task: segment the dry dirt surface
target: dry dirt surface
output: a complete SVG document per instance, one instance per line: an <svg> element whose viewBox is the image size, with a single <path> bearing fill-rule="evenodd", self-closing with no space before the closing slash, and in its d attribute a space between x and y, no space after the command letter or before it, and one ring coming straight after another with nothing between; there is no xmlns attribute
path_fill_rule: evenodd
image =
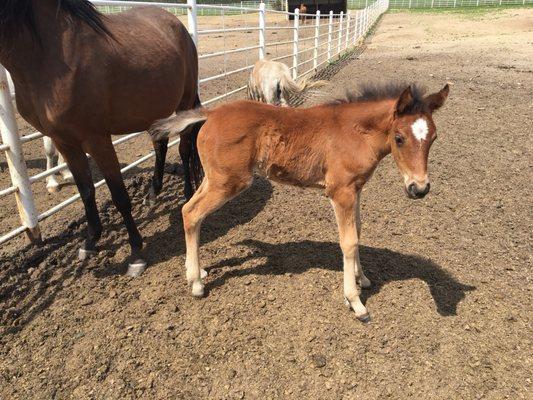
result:
<svg viewBox="0 0 533 400"><path fill-rule="evenodd" d="M203 230L201 258L208 271L206 299L192 300L184 275L184 244L180 210L181 179L175 174L167 174L164 191L153 211L141 206L150 168L127 181L151 266L140 279L124 277L127 242L124 228L105 191L99 192L99 203L106 229L98 257L82 264L75 256L84 227L79 204L48 221L48 237L42 247L5 248L0 255L0 399L364 399L531 399L532 353L531 216L533 9L479 13L393 13L383 17L365 52L332 73L328 95L340 95L344 88L369 79L414 79L436 91L447 81L452 82L450 99L436 117L439 134L430 156L432 191L423 201L407 200L394 162L387 157L363 192L362 264L374 286L363 294L374 321L361 325L342 303L342 262L332 210L323 193L256 181L252 188L206 220Z"/></svg>

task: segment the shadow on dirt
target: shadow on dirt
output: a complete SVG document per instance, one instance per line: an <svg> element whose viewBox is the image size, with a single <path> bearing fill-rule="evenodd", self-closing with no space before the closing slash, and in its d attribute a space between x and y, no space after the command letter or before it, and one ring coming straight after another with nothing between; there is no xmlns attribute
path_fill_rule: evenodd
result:
<svg viewBox="0 0 533 400"><path fill-rule="evenodd" d="M77 251L83 241L85 234L85 217L81 217L73 221L58 235L45 239L41 245L29 245L13 254L0 256L0 334L17 332L50 306L63 289L74 283L84 274L92 274L101 279L126 272L127 264L122 262L112 262L110 256L122 246L128 246L127 235L120 216L116 211L111 201L107 200L99 208L105 233L98 245L98 249L103 251L96 257L88 261L80 262L77 258ZM149 266L185 253L185 247L181 215L181 207L178 203L182 196L181 180L177 175L166 174L164 192L159 196L156 208L148 210L142 204L151 177L150 173L140 173L128 181L128 190L132 197L135 218L142 234L143 227L161 215L169 215L170 223L168 228L149 237L145 237L145 255ZM267 180L256 179L252 186L255 190L248 190L237 198L223 207L210 217L210 229L202 236L202 243L209 242L225 234L234 227L244 224L254 218L265 206L273 191L271 184Z"/></svg>
<svg viewBox="0 0 533 400"><path fill-rule="evenodd" d="M436 305L438 313L443 316L457 315L457 306L465 296L467 292L475 290L474 286L464 284L458 281L449 273L441 267L430 260L416 255L406 255L386 249L360 246L360 256L365 273L372 282L372 288L364 289L361 296L363 302L373 295L379 292L386 283L411 279L419 279L426 282ZM207 290L223 285L226 280L233 277L253 274L258 275L268 275L283 274L289 272L297 274L302 273L312 268L317 268L331 270L341 270L342 257L338 243L310 241L306 240L299 242L276 244L271 244L254 240L246 240L240 243L254 249L253 253L245 257L228 259L219 264L206 268L207 270L230 266L238 266L248 260L267 257L266 263L256 267L232 270L225 273L206 286Z"/></svg>

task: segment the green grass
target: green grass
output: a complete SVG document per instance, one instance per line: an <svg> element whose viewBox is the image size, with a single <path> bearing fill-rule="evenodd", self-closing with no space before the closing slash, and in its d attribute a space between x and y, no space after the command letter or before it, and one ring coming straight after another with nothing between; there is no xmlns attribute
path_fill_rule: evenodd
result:
<svg viewBox="0 0 533 400"><path fill-rule="evenodd" d="M405 13L403 12L426 14L452 14L476 17L479 16L483 16L488 14L510 9L514 9L533 8L533 4L525 5L526 6L511 5L476 7L441 8L422 8L400 9L389 9L388 12L391 13Z"/></svg>

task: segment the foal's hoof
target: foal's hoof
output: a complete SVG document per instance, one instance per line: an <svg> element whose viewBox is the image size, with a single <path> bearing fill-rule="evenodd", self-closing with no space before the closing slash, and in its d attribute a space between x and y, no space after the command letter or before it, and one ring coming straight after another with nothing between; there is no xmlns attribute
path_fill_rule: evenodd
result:
<svg viewBox="0 0 533 400"><path fill-rule="evenodd" d="M98 253L94 250L89 250L81 248L78 251L78 259L81 261L87 260L91 258L97 254Z"/></svg>
<svg viewBox="0 0 533 400"><path fill-rule="evenodd" d="M372 285L370 280L365 276L361 278L361 287L367 289L365 288L370 288L371 286Z"/></svg>
<svg viewBox="0 0 533 400"><path fill-rule="evenodd" d="M204 269L201 269L200 271L200 275L201 279L203 279L208 276L208 272Z"/></svg>
<svg viewBox="0 0 533 400"><path fill-rule="evenodd" d="M62 175L63 181L64 183L69 184L74 183L74 178L72 174L64 174L66 175Z"/></svg>
<svg viewBox="0 0 533 400"><path fill-rule="evenodd" d="M192 295L196 298L200 298L204 297L204 286L201 281L196 281L192 283Z"/></svg>
<svg viewBox="0 0 533 400"><path fill-rule="evenodd" d="M365 314L360 316L355 317L364 324L369 324L371 320L370 314L368 313Z"/></svg>
<svg viewBox="0 0 533 400"><path fill-rule="evenodd" d="M133 277L137 277L141 275L145 270L147 265L145 261L141 259L139 259L129 264L126 276Z"/></svg>

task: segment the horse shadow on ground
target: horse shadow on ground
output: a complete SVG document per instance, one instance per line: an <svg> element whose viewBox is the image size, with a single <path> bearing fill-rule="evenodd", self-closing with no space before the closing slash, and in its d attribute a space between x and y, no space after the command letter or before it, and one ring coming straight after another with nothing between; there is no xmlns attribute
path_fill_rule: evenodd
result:
<svg viewBox="0 0 533 400"><path fill-rule="evenodd" d="M61 292L72 283L89 273L100 278L126 273L127 263L119 262L102 263L98 258L80 262L77 258L77 252L85 237L85 216L72 221L61 233L47 238L40 244L28 245L14 253L0 256L0 334L15 333L19 331L50 306ZM145 255L149 266L172 258L185 252L185 248L181 214L181 206L177 203L182 199L181 178L171 173L166 174L165 186L154 209L148 210L142 204L152 173L139 173L127 182L136 214L135 219L142 234L142 228L161 215L168 215L170 219L169 227L149 237L145 237ZM223 207L210 217L211 229L203 235L202 242L208 242L226 234L233 227L244 224L254 218L265 206L273 191L271 184L266 180L256 179L252 190L247 191ZM111 200L106 200L99 208L105 234L98 244L98 250L115 251L121 246L128 246L127 234L120 216L116 211Z"/></svg>
<svg viewBox="0 0 533 400"><path fill-rule="evenodd" d="M450 316L457 315L457 306L466 296L467 292L475 290L475 286L464 284L455 279L451 274L430 260L416 255L407 255L383 248L360 246L360 256L364 271L372 283L372 287L368 289L363 289L361 297L363 302L380 291L386 283L411 279L420 279L428 285L430 293L435 303L437 311L441 316ZM205 268L209 271L229 266L237 266L249 260L266 257L267 259L263 264L249 268L233 269L225 272L206 285L207 290L223 285L229 278L250 275L272 275L288 273L299 274L313 268L318 268L326 270L342 270L342 256L338 243L313 241L306 240L298 242L271 244L254 240L246 240L240 243L254 249L250 255L225 260L216 265Z"/></svg>

